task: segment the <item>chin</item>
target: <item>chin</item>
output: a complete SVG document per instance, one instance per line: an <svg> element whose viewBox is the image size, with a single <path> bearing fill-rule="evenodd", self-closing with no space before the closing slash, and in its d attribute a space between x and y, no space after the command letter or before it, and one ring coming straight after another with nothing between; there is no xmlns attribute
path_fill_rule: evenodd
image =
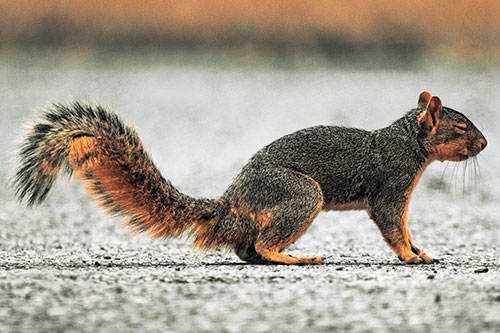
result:
<svg viewBox="0 0 500 333"><path fill-rule="evenodd" d="M467 159L472 156L468 155L459 155L457 156L450 156L438 158L439 161L441 162L450 161L459 162L467 160Z"/></svg>

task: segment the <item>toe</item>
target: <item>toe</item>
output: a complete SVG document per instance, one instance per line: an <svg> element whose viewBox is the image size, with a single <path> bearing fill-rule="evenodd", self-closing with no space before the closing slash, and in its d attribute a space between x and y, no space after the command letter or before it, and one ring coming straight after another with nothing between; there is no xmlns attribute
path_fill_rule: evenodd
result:
<svg viewBox="0 0 500 333"><path fill-rule="evenodd" d="M430 264L435 263L435 260L424 252L422 251L420 255L418 257L426 264Z"/></svg>
<svg viewBox="0 0 500 333"><path fill-rule="evenodd" d="M422 259L420 257L416 256L412 257L408 260L405 262L408 264L420 264L422 263Z"/></svg>
<svg viewBox="0 0 500 333"><path fill-rule="evenodd" d="M312 264L319 265L323 263L323 257L319 256L315 257L313 257Z"/></svg>

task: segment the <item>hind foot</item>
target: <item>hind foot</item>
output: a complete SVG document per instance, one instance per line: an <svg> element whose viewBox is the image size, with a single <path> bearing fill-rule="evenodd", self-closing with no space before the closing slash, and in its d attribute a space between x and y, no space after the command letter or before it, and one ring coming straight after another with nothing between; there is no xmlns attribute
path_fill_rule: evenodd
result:
<svg viewBox="0 0 500 333"><path fill-rule="evenodd" d="M311 257L295 257L281 253L277 252L267 251L260 251L266 254L258 253L253 246L248 248L242 248L235 250L236 253L239 258L249 263L254 264L285 264L308 265L317 265L322 264L323 258L319 256Z"/></svg>
<svg viewBox="0 0 500 333"><path fill-rule="evenodd" d="M322 264L324 258L319 256L311 257L295 257L275 251L263 248L262 246L257 245L254 250L264 258L264 259L276 264L283 264L306 265L317 265Z"/></svg>
<svg viewBox="0 0 500 333"><path fill-rule="evenodd" d="M311 257L295 257L288 255L280 253L267 253L264 258L275 264L301 265L318 265L322 264L323 258L319 256Z"/></svg>

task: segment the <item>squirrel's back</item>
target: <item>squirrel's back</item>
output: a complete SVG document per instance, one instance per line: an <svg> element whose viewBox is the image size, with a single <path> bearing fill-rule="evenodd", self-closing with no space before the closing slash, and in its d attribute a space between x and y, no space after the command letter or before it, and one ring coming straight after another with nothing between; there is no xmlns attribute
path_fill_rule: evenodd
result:
<svg viewBox="0 0 500 333"><path fill-rule="evenodd" d="M322 190L325 202L331 201L333 197L341 201L355 200L365 190L358 186L363 184L362 180L365 176L371 157L371 151L372 139L371 132L360 129L335 126L316 126L303 129L284 136L274 141L257 152L242 170L240 177L244 177L248 169L279 168L291 169L309 176L319 184Z"/></svg>

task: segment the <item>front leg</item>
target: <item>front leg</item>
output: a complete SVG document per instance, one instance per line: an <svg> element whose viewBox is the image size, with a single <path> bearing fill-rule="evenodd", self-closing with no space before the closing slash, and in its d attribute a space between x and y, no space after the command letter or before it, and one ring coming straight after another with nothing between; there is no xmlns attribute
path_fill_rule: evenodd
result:
<svg viewBox="0 0 500 333"><path fill-rule="evenodd" d="M369 208L369 215L379 228L386 242L393 251L398 255L399 259L409 264L428 264L437 262L413 244L409 230L407 227L407 218L408 200L397 202L387 202L391 200L378 199L373 201Z"/></svg>
<svg viewBox="0 0 500 333"><path fill-rule="evenodd" d="M404 225L394 226L394 228L386 228L384 224L377 223L377 221L375 221L379 227L386 242L397 255L400 260L409 264L432 263L426 260L420 256L421 250L418 255L413 251L411 246L408 240L405 236L407 229Z"/></svg>

